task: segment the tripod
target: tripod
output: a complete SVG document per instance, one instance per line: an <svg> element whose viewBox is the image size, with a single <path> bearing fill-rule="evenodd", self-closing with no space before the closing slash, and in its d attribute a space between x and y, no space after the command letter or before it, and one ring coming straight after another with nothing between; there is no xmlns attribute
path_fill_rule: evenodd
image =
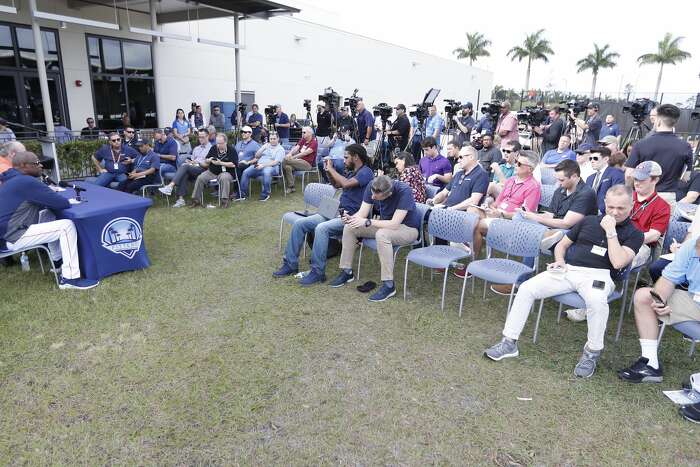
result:
<svg viewBox="0 0 700 467"><path fill-rule="evenodd" d="M382 137L375 151L373 158L375 169L380 169L384 174L386 171L386 167L390 162L387 157L387 154L389 150L388 135L387 137L386 132L387 118L381 118L382 125L381 134L382 132Z"/></svg>
<svg viewBox="0 0 700 467"><path fill-rule="evenodd" d="M648 130L647 131L651 129L645 125L642 121L637 121L635 120L632 127L628 131L624 138L620 149L624 151L627 147L635 143L643 138L645 129Z"/></svg>
<svg viewBox="0 0 700 467"><path fill-rule="evenodd" d="M578 127L573 117L569 114L566 127L563 134L570 136L572 144L571 145L571 149L574 150L578 147Z"/></svg>

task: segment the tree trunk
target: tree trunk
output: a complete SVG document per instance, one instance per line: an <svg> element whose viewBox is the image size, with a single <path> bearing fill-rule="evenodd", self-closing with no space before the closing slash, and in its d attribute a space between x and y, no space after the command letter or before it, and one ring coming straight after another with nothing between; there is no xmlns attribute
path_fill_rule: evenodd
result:
<svg viewBox="0 0 700 467"><path fill-rule="evenodd" d="M657 80L656 88L654 96L654 101L658 100L657 99L660 87L662 76L664 64L662 62L661 64Z"/></svg>
<svg viewBox="0 0 700 467"><path fill-rule="evenodd" d="M593 75L591 93L591 98L594 99L595 97L595 92L597 80L597 73L594 72Z"/></svg>
<svg viewBox="0 0 700 467"><path fill-rule="evenodd" d="M473 60L474 59L470 58L469 63L470 63L470 67L474 66L473 65Z"/></svg>
<svg viewBox="0 0 700 467"><path fill-rule="evenodd" d="M529 91L529 86L531 67L531 59L532 58L528 57L528 61L526 73L525 89L524 90L526 94L526 96Z"/></svg>

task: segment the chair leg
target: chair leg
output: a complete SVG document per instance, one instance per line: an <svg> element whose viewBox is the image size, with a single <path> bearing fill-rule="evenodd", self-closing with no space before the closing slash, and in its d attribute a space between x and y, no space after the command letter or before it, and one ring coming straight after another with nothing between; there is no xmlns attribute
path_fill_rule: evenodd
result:
<svg viewBox="0 0 700 467"><path fill-rule="evenodd" d="M449 267L447 267L446 269L445 267L444 275L442 291L441 304L441 311L445 312L444 311L444 305L446 288L447 276L449 271Z"/></svg>
<svg viewBox="0 0 700 467"><path fill-rule="evenodd" d="M621 330L627 302L627 295L628 291L629 279L626 279L623 284L623 288L622 301L620 308L620 314L618 322L617 330L615 338L615 342L618 342L620 338Z"/></svg>
<svg viewBox="0 0 700 467"><path fill-rule="evenodd" d="M487 285L488 281L484 280L484 286L482 299L484 300L486 299L486 295Z"/></svg>
<svg viewBox="0 0 700 467"><path fill-rule="evenodd" d="M641 272L642 271L638 271L635 278L634 285L632 289L632 297L634 297L634 294L637 288L639 279ZM627 308L627 312L629 315L632 311L633 305L634 300L632 299L631 299L628 304Z"/></svg>
<svg viewBox="0 0 700 467"><path fill-rule="evenodd" d="M37 249L36 252L37 257L40 265L40 268L43 275L45 273L43 265L43 261L42 261L39 249ZM50 263L51 265L51 262Z"/></svg>
<svg viewBox="0 0 700 467"><path fill-rule="evenodd" d="M539 327L541 316L543 309L544 299L541 299L540 302L538 313L536 321L535 326L533 337L533 343L536 343Z"/></svg>
<svg viewBox="0 0 700 467"><path fill-rule="evenodd" d="M465 273L463 280L463 284L461 293L459 309L459 316L461 319L463 306L465 292L467 283L467 274Z"/></svg>
<svg viewBox="0 0 700 467"><path fill-rule="evenodd" d="M515 288L516 288L515 284L513 284L511 289L511 293L510 293L508 306L507 311L507 318L509 314L511 309L515 293Z"/></svg>
<svg viewBox="0 0 700 467"><path fill-rule="evenodd" d="M360 246L358 259L357 272L357 279L359 283L360 278L361 262L363 250L363 242L360 242Z"/></svg>
<svg viewBox="0 0 700 467"><path fill-rule="evenodd" d="M405 302L407 299L407 273L408 263L409 261L407 257L405 264L404 273L403 292L403 296Z"/></svg>
<svg viewBox="0 0 700 467"><path fill-rule="evenodd" d="M662 338L665 330L666 325L663 321L661 324L661 325L657 339L657 352L660 347Z"/></svg>
<svg viewBox="0 0 700 467"><path fill-rule="evenodd" d="M282 238L283 233L284 219L281 219L280 225L279 234L278 251L281 252L281 248Z"/></svg>
<svg viewBox="0 0 700 467"><path fill-rule="evenodd" d="M689 353L689 357L692 357L694 353L696 346L697 341L695 340L693 340L691 345Z"/></svg>

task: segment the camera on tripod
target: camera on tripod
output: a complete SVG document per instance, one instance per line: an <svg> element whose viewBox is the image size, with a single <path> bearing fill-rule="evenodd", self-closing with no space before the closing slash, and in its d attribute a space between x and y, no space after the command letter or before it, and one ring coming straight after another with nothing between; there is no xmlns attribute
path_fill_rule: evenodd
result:
<svg viewBox="0 0 700 467"><path fill-rule="evenodd" d="M238 110L241 115L245 116L247 108L247 104L242 102L238 104Z"/></svg>
<svg viewBox="0 0 700 467"><path fill-rule="evenodd" d="M269 105L264 108L264 113L268 122L268 124L273 124L275 123L276 115L276 106L274 105Z"/></svg>
<svg viewBox="0 0 700 467"><path fill-rule="evenodd" d="M532 127L537 127L543 124L546 120L548 116L548 111L540 107L529 106L522 110L516 113L517 118L520 123L526 124Z"/></svg>
<svg viewBox="0 0 700 467"><path fill-rule="evenodd" d="M379 117L384 121L388 120L392 116L393 112L393 108L389 105L385 103L380 103L373 107L373 114L375 117Z"/></svg>
<svg viewBox="0 0 700 467"><path fill-rule="evenodd" d="M332 87L327 87L329 88L324 89L324 93L318 96L318 100L325 102L329 111L334 114L340 105L341 98L339 94L334 91Z"/></svg>
<svg viewBox="0 0 700 467"><path fill-rule="evenodd" d="M560 101L560 104L566 105L567 109L575 114L579 114L587 109L589 102L588 100L572 100L568 101Z"/></svg>
<svg viewBox="0 0 700 467"><path fill-rule="evenodd" d="M487 115L493 120L498 120L499 115L501 111L501 103L497 102L490 102L484 103L480 109L481 114Z"/></svg>
<svg viewBox="0 0 700 467"><path fill-rule="evenodd" d="M443 101L447 103L447 104L444 108L445 113L450 120L459 112L460 112L462 108L462 104L460 101L456 101L452 99L444 99Z"/></svg>
<svg viewBox="0 0 700 467"><path fill-rule="evenodd" d="M628 113L632 116L634 123L640 123L644 121L646 117L650 114L651 110L656 106L655 102L647 98L641 98L625 105L622 109L623 113Z"/></svg>
<svg viewBox="0 0 700 467"><path fill-rule="evenodd" d="M692 111L690 115L690 119L695 120L700 120L700 111Z"/></svg>
<svg viewBox="0 0 700 467"><path fill-rule="evenodd" d="M345 98L343 105L346 107L349 107L352 115L355 116L358 103L362 98L358 96L357 97L358 88L354 89L353 94L349 97Z"/></svg>
<svg viewBox="0 0 700 467"><path fill-rule="evenodd" d="M309 99L304 99L303 106L306 110L308 112L312 111L311 110L311 100Z"/></svg>

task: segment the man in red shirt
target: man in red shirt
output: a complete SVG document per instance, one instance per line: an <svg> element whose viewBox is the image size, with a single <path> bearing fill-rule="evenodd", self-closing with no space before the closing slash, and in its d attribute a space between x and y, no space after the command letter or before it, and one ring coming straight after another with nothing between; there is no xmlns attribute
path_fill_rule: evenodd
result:
<svg viewBox="0 0 700 467"><path fill-rule="evenodd" d="M496 133L501 139L500 146L502 150L510 141L519 141L518 124L516 115L511 110L511 105L509 101L504 101L501 105L501 112L497 124Z"/></svg>
<svg viewBox="0 0 700 467"><path fill-rule="evenodd" d="M287 193L293 193L295 190L294 183L295 185L294 171L310 171L315 165L318 145L312 128L307 126L302 129L302 137L299 141L288 153L282 163L283 173L287 189Z"/></svg>

